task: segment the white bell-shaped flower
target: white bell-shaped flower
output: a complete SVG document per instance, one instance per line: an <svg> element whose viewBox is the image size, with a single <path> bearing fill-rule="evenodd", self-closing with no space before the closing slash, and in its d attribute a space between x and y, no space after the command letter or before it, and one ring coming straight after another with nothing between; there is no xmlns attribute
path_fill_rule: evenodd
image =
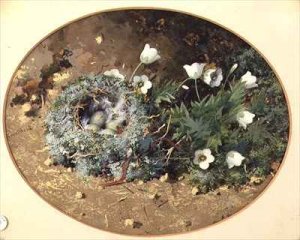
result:
<svg viewBox="0 0 300 240"><path fill-rule="evenodd" d="M184 65L183 67L186 71L189 78L194 79L199 79L201 77L203 70L203 69L206 64L204 63L194 63L191 65Z"/></svg>
<svg viewBox="0 0 300 240"><path fill-rule="evenodd" d="M252 123L253 121L253 119L255 116L256 115L248 111L242 111L240 112L236 115L236 117L238 122L240 126L244 128L245 130L247 127L247 125Z"/></svg>
<svg viewBox="0 0 300 240"><path fill-rule="evenodd" d="M253 88L259 86L256 83L257 79L256 76L252 75L250 71L247 71L246 74L244 74L241 78L241 82L244 82L245 83L245 87L248 89Z"/></svg>
<svg viewBox="0 0 300 240"><path fill-rule="evenodd" d="M145 64L150 64L160 59L161 58L156 48L150 48L150 46L149 44L145 44L145 46L140 56L140 61Z"/></svg>
<svg viewBox="0 0 300 240"><path fill-rule="evenodd" d="M199 150L195 151L195 156L193 162L194 164L199 165L200 168L204 170L208 169L210 163L214 162L215 158L211 153L211 150L209 149L201 149L203 150Z"/></svg>
<svg viewBox="0 0 300 240"><path fill-rule="evenodd" d="M242 156L239 152L235 151L231 151L227 153L226 157L226 161L228 165L229 170L230 169L234 167L235 166L239 166L243 163L241 162L246 158Z"/></svg>

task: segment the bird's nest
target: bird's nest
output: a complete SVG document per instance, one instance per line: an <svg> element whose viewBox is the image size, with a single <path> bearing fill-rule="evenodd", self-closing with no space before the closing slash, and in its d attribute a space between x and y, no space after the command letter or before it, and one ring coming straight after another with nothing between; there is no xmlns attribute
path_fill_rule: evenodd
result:
<svg viewBox="0 0 300 240"><path fill-rule="evenodd" d="M136 151L139 147L139 143L144 134L144 129L148 126L148 121L144 104L133 94L123 81L117 78L101 75L82 77L75 83L66 88L56 100L53 105L46 119L46 124L47 130L46 139L47 143L50 148L50 153L55 163L74 168L81 173L85 175L106 176L111 176L115 178L120 178L120 182L127 179L138 178L148 178L157 175L159 171L151 172L148 168L162 168L162 163L151 159L147 157L137 156Z"/></svg>

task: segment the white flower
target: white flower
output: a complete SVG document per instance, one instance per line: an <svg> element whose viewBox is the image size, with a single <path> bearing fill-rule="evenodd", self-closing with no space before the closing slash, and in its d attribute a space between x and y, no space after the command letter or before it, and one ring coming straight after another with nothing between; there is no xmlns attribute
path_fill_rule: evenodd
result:
<svg viewBox="0 0 300 240"><path fill-rule="evenodd" d="M126 79L125 78L119 71L118 69L110 69L112 70L105 71L104 74L106 76L118 78L122 80Z"/></svg>
<svg viewBox="0 0 300 240"><path fill-rule="evenodd" d="M153 48L152 47L151 49L149 44L145 44L145 46L140 56L140 61L145 64L150 64L160 59L161 58L159 54L158 53L157 49Z"/></svg>
<svg viewBox="0 0 300 240"><path fill-rule="evenodd" d="M255 77L257 76L252 75L250 71L247 71L246 74L244 74L241 78L241 82L244 82L247 89L253 88L259 86L256 83L257 78Z"/></svg>
<svg viewBox="0 0 300 240"><path fill-rule="evenodd" d="M240 126L244 128L245 130L247 127L247 125L253 122L253 119L255 116L256 115L248 111L242 111L240 112L236 115L236 117L238 122Z"/></svg>
<svg viewBox="0 0 300 240"><path fill-rule="evenodd" d="M204 170L206 170L209 166L210 163L214 162L215 158L214 157L211 153L211 150L209 149L202 149L204 150L199 150L195 151L195 156L193 162L194 164L199 165L200 168Z"/></svg>
<svg viewBox="0 0 300 240"><path fill-rule="evenodd" d="M226 157L226 161L228 165L229 170L230 169L234 167L235 166L240 166L242 162L242 161L246 158L242 156L239 152L235 151L231 151L227 153Z"/></svg>
<svg viewBox="0 0 300 240"><path fill-rule="evenodd" d="M141 75L143 76L134 76L133 80L133 84L132 85L137 88L141 88L140 89L143 94L147 94L147 91L152 87L152 83L146 75Z"/></svg>
<svg viewBox="0 0 300 240"><path fill-rule="evenodd" d="M189 78L193 79L197 79L201 77L203 70L203 69L206 64L204 63L198 64L200 63L194 63L191 65L185 65L182 67L186 70L188 77L189 75Z"/></svg>
<svg viewBox="0 0 300 240"><path fill-rule="evenodd" d="M209 69L204 72L203 81L208 85L212 87L216 87L220 86L222 79L223 81L222 69L218 68L216 69Z"/></svg>

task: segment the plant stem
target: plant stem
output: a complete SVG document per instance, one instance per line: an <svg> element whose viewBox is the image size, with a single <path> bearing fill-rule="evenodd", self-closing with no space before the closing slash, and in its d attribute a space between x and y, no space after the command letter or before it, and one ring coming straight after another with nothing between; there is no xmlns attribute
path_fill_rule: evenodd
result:
<svg viewBox="0 0 300 240"><path fill-rule="evenodd" d="M166 137L168 133L170 125L171 119L171 115L170 115L168 120L167 127L165 134L161 137L158 139L162 139Z"/></svg>
<svg viewBox="0 0 300 240"><path fill-rule="evenodd" d="M178 91L183 84L187 81L191 79L192 78L186 78L178 87L176 91Z"/></svg>
<svg viewBox="0 0 300 240"><path fill-rule="evenodd" d="M140 67L143 63L141 61L134 70L129 80L129 84L131 82L136 72Z"/></svg>
<svg viewBox="0 0 300 240"><path fill-rule="evenodd" d="M195 88L196 94L198 98L199 102L200 100L200 96L199 95L197 83L197 79L195 79Z"/></svg>

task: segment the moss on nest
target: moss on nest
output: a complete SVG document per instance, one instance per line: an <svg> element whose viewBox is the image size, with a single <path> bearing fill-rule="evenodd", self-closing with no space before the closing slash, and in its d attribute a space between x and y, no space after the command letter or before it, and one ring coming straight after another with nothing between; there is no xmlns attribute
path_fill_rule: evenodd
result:
<svg viewBox="0 0 300 240"><path fill-rule="evenodd" d="M143 138L143 132L148 124L148 120L144 117L146 113L145 106L134 96L120 79L101 75L97 76L88 76L82 77L63 91L54 103L45 121L47 129L46 139L47 143L50 147L50 153L55 163L74 167L84 175L101 175L117 177L121 175L122 166L129 151L133 150L133 156L135 156L139 143ZM120 102L120 98L123 98L125 102L123 108L126 123L121 124L114 129L108 129L108 123L98 131L94 131L83 126L84 122L84 116L95 102L101 103L103 99L111 104L111 108L105 109L109 112ZM141 170L148 167L153 163L146 158L144 162L142 159ZM130 171L134 169L134 164L131 163L128 174L136 177L140 174L131 174ZM114 116L112 116L110 122L114 121ZM100 108L103 108L100 103ZM88 119L87 122L92 120Z"/></svg>

